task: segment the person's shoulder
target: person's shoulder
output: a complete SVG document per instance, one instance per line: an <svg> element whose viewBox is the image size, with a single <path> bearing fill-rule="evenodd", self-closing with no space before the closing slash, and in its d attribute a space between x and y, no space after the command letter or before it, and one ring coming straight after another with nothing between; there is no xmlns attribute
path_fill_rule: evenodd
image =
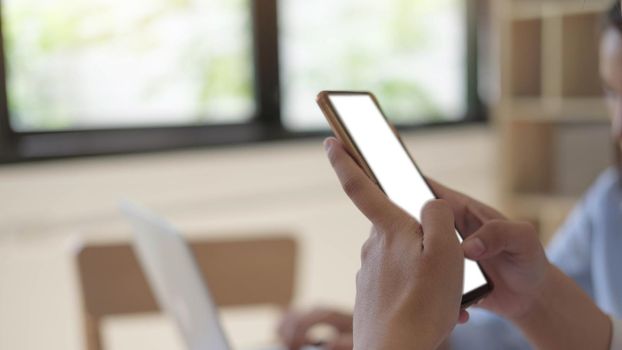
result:
<svg viewBox="0 0 622 350"><path fill-rule="evenodd" d="M588 204L601 204L604 202L608 202L612 200L619 201L622 197L622 181L619 169L612 167L602 172L600 175L590 188L586 194L585 199Z"/></svg>
<svg viewBox="0 0 622 350"><path fill-rule="evenodd" d="M599 185L609 187L616 186L620 186L621 182L620 173L620 169L614 167L610 167L601 173L597 180L596 179L596 184Z"/></svg>

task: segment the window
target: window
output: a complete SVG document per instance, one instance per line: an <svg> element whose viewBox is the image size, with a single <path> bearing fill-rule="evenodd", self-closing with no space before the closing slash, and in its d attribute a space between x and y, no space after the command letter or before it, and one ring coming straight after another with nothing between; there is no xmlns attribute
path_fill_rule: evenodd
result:
<svg viewBox="0 0 622 350"><path fill-rule="evenodd" d="M283 117L285 125L295 130L325 127L324 119L314 103L314 95L321 90L370 90L376 94L389 117L399 123L428 122L461 119L466 109L466 87L465 2L461 0L344 0L340 1L320 0L315 1L281 0L280 4Z"/></svg>
<svg viewBox="0 0 622 350"><path fill-rule="evenodd" d="M251 142L326 133L328 128L314 101L317 91L325 89L370 90L377 94L389 117L402 126L460 121L477 113L475 43L467 19L466 0L346 0L340 1L258 0L7 0L0 5L2 20L2 69L0 73L0 161L160 149L200 145Z"/></svg>
<svg viewBox="0 0 622 350"><path fill-rule="evenodd" d="M8 99L12 126L17 131L41 131L98 128L175 125L248 121L254 113L249 5L244 0L220 0L200 1L178 0L8 0L3 2L4 9Z"/></svg>

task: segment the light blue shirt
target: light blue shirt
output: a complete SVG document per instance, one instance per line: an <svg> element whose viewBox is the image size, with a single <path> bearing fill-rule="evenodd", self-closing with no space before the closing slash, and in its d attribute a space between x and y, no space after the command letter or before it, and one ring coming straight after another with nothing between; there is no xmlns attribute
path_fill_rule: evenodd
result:
<svg viewBox="0 0 622 350"><path fill-rule="evenodd" d="M622 187L617 169L609 169L603 173L588 191L586 195L572 213L547 249L547 254L551 262L576 281L592 298L603 311L618 320L622 319ZM491 313L478 309L471 309L471 321L465 325L457 326L451 337L451 346L453 350L501 350L532 349L520 332L508 322Z"/></svg>

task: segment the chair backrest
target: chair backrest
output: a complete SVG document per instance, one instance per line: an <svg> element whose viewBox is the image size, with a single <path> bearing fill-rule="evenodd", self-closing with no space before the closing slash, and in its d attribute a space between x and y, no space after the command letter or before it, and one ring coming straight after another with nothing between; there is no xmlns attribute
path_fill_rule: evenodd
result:
<svg viewBox="0 0 622 350"><path fill-rule="evenodd" d="M294 240L284 235L272 238L222 241L190 241L189 243L204 278L208 281L214 302L219 306L272 305L284 308L288 306L293 298L297 248ZM86 349L91 350L102 350L100 330L101 318L108 316L160 311L156 301L130 244L112 244L110 245L85 245L78 252L76 258L82 296L85 330Z"/></svg>

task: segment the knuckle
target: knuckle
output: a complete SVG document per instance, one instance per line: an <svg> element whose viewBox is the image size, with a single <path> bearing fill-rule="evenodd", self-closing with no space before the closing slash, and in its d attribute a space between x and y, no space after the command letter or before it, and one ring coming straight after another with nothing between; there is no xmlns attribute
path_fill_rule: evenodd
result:
<svg viewBox="0 0 622 350"><path fill-rule="evenodd" d="M328 152L327 156L328 156L329 161L333 166L339 162L339 153L337 152L335 152L334 148L331 148Z"/></svg>
<svg viewBox="0 0 622 350"><path fill-rule="evenodd" d="M369 256L370 251L371 247L370 246L371 244L369 239L367 240L366 240L362 246L361 251L361 262L362 262L366 261Z"/></svg>
<svg viewBox="0 0 622 350"><path fill-rule="evenodd" d="M385 233L379 236L381 249L389 249L396 244L402 244L403 240L403 235L414 235L416 240L423 240L423 228L417 221L411 218L403 220L403 219L388 221L382 224L382 231Z"/></svg>
<svg viewBox="0 0 622 350"><path fill-rule="evenodd" d="M537 235L537 231L535 226L530 222L526 221L521 221L517 223L517 225L521 230L521 232L523 232L526 234L533 235Z"/></svg>
<svg viewBox="0 0 622 350"><path fill-rule="evenodd" d="M396 218L391 218L391 220L386 222L384 226L387 231L391 233L405 232L410 233L417 233L418 235L422 235L423 231L422 227L419 222L410 216L406 216L402 217L401 216Z"/></svg>
<svg viewBox="0 0 622 350"><path fill-rule="evenodd" d="M517 223L517 228L518 226L519 231L524 238L527 239L527 243L532 246L541 246L539 234L535 226L530 222L526 221L522 221Z"/></svg>
<svg viewBox="0 0 622 350"><path fill-rule="evenodd" d="M362 186L362 182L360 177L355 176L351 176L346 179L342 182L342 187L345 193L349 196L356 196L361 190Z"/></svg>
<svg viewBox="0 0 622 350"><path fill-rule="evenodd" d="M489 231L496 232L500 231L506 228L507 224L507 221L498 219L495 219L488 221L481 227Z"/></svg>
<svg viewBox="0 0 622 350"><path fill-rule="evenodd" d="M509 222L502 220L495 219L486 222L482 226L480 230L479 238L485 241L486 246L490 249L502 249L507 243L508 237L511 233L510 227L508 226Z"/></svg>

